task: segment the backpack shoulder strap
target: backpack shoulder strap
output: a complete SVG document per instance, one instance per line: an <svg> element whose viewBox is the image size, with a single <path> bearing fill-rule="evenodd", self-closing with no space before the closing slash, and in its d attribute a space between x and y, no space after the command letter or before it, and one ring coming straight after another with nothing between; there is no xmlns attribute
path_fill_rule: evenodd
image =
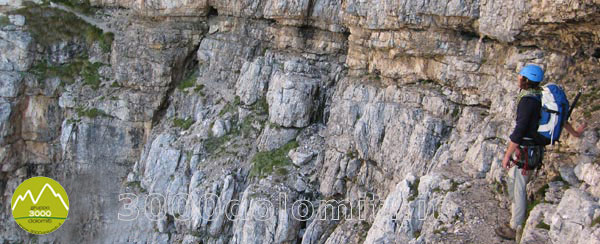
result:
<svg viewBox="0 0 600 244"><path fill-rule="evenodd" d="M522 98L527 97L533 98L541 102L541 98L542 94L541 91L531 89L529 90L522 91L519 95L518 100L519 102Z"/></svg>

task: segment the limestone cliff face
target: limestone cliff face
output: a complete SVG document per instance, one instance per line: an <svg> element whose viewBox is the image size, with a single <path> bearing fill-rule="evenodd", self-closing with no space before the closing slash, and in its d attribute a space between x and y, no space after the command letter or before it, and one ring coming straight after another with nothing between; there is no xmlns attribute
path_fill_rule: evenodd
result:
<svg viewBox="0 0 600 244"><path fill-rule="evenodd" d="M299 0L160 0L140 1L118 0L62 1L58 4L0 0L0 220L0 242L11 243L33 240L72 243L93 242L188 243L499 243L492 229L511 216L502 184L506 175L499 165L512 128L518 88L515 81L518 70L527 63L541 64L546 70L546 80L564 85L571 100L579 88L585 88L581 104L573 114L573 121L589 120L588 129L581 140L564 134L561 144L548 149L545 166L529 187L532 199L539 203L529 214L521 243L600 243L600 181L598 120L600 57L600 0L536 1L514 0L461 1ZM72 203L68 221L57 232L44 236L28 236L11 220L10 203L13 190L25 179L40 175L56 178L66 188ZM339 218L297 219L298 213L331 214L332 205L354 206ZM139 216L130 221L118 220L129 202L139 209ZM161 194L170 207L161 206L147 197ZM136 193L137 199L120 202L119 193ZM269 200L274 208L265 212L260 203ZM374 209L357 204L367 201L380 207ZM291 205L301 199L306 205ZM155 216L144 214L151 208Z"/></svg>

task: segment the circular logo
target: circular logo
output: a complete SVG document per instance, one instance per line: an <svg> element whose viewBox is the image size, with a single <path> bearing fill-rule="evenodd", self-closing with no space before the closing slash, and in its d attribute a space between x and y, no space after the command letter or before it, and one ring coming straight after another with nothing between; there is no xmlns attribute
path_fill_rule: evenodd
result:
<svg viewBox="0 0 600 244"><path fill-rule="evenodd" d="M69 209L69 202L67 194L63 187L53 179L45 177L33 177L23 182L18 186L13 194L11 204L12 213L13 217L20 227L26 231L33 234L48 234L58 229L65 221L67 217Z"/></svg>

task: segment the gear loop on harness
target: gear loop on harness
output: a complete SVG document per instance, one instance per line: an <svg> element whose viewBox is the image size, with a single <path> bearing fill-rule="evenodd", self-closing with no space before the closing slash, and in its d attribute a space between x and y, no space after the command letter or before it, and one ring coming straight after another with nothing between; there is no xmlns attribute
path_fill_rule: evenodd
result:
<svg viewBox="0 0 600 244"><path fill-rule="evenodd" d="M522 172L521 172L524 177L527 173L529 161L529 151L527 146L524 146L523 149L522 149L525 154L525 162L522 168ZM522 152L521 154L523 154Z"/></svg>
<svg viewBox="0 0 600 244"><path fill-rule="evenodd" d="M536 170L536 174L538 169L542 166L541 161L544 154L544 150L543 146L533 144L533 145L526 144L524 145L519 145L517 149L513 155L510 159L511 164L516 166L522 170L522 175L527 175L527 170Z"/></svg>

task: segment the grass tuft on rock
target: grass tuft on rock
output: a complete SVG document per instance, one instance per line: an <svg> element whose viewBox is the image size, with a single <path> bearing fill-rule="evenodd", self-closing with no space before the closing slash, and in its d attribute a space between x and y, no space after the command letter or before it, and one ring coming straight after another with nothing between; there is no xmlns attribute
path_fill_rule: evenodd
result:
<svg viewBox="0 0 600 244"><path fill-rule="evenodd" d="M10 24L10 22L9 17L4 15L0 15L0 28L6 26Z"/></svg>
<svg viewBox="0 0 600 244"><path fill-rule="evenodd" d="M592 114L600 110L600 105L597 104L600 100L600 87L593 87L582 93L581 99L578 106L582 106L584 115L585 118L590 119L592 116Z"/></svg>
<svg viewBox="0 0 600 244"><path fill-rule="evenodd" d="M548 230L550 230L550 226L542 221L540 221L536 226L536 228Z"/></svg>
<svg viewBox="0 0 600 244"><path fill-rule="evenodd" d="M109 115L102 110L100 109L95 108L89 109L85 109L80 107L75 109L79 117L87 117L92 119L97 117L100 116L105 116L109 117Z"/></svg>
<svg viewBox="0 0 600 244"><path fill-rule="evenodd" d="M173 121L175 127L178 127L184 130L188 130L191 126L191 125L195 123L195 121L191 118L181 119L183 118L174 118Z"/></svg>
<svg viewBox="0 0 600 244"><path fill-rule="evenodd" d="M132 182L127 182L126 185L128 187L136 189L140 192L145 193L147 192L146 189L145 189L141 186L141 182L139 181L134 181Z"/></svg>
<svg viewBox="0 0 600 244"><path fill-rule="evenodd" d="M202 84L198 84L200 85L196 85L194 89L194 92L196 92L200 94L201 95L205 94L203 93L204 85Z"/></svg>
<svg viewBox="0 0 600 244"><path fill-rule="evenodd" d="M241 103L239 95L234 98L234 101L232 102L227 103L219 113L219 114L217 115L222 116L229 113L233 114L237 112L238 107Z"/></svg>
<svg viewBox="0 0 600 244"><path fill-rule="evenodd" d="M250 115L250 116L245 117L242 121L238 123L236 118L233 123L234 125L228 133L220 137L212 136L205 140L204 144L207 152L211 154L224 149L223 147L226 143L231 141L236 138L249 138L254 133L258 130L254 125L256 121L261 121L254 116Z"/></svg>
<svg viewBox="0 0 600 244"><path fill-rule="evenodd" d="M545 195L548 189L549 189L549 185L550 184L546 183L535 192L535 196L539 198L537 199L545 199Z"/></svg>
<svg viewBox="0 0 600 244"><path fill-rule="evenodd" d="M259 99L253 104L251 109L259 114L267 114L269 106L267 101L266 96L263 96Z"/></svg>
<svg viewBox="0 0 600 244"><path fill-rule="evenodd" d="M287 170L284 171L280 169L286 166L291 165L291 159L287 156L288 152L294 148L298 147L298 143L295 141L291 141L279 148L271 151L261 152L256 153L252 159L252 168L250 171L250 177L255 177L262 178L271 174L276 170L276 173L280 174L284 173L287 174Z"/></svg>
<svg viewBox="0 0 600 244"><path fill-rule="evenodd" d="M354 151L350 150L349 149L346 153L346 157L350 159L356 159L358 157L358 153Z"/></svg>
<svg viewBox="0 0 600 244"><path fill-rule="evenodd" d="M409 202L414 200L419 195L418 188L420 181L420 180L421 179L417 178L410 187L411 189L411 195L408 197L407 201Z"/></svg>
<svg viewBox="0 0 600 244"><path fill-rule="evenodd" d="M595 220L594 218L590 225L592 227L594 227L598 224L600 224L600 217L596 217Z"/></svg>
<svg viewBox="0 0 600 244"><path fill-rule="evenodd" d="M59 4L61 4L70 8L73 10L82 14L91 15L95 14L96 10L96 9L92 7L89 0L49 0L52 2Z"/></svg>
<svg viewBox="0 0 600 244"><path fill-rule="evenodd" d="M535 200L531 201L527 201L527 205L525 217L525 220L527 220L530 214L530 213L535 207L536 206L541 203L545 203L545 201L541 200Z"/></svg>
<svg viewBox="0 0 600 244"><path fill-rule="evenodd" d="M115 36L111 33L105 33L100 29L84 21L74 14L55 8L50 7L46 4L39 5L25 1L25 7L9 12L9 14L18 14L24 16L26 20L26 26L28 31L36 42L45 48L48 48L60 42L70 41L73 42L84 42L90 47L94 42L98 42L103 51L109 52ZM64 2L81 2L72 0L68 1L55 1L68 5Z"/></svg>
<svg viewBox="0 0 600 244"><path fill-rule="evenodd" d="M94 89L98 89L101 82L101 78L97 70L104 64L97 62L91 63L86 59L76 59L70 63L59 65L52 65L46 62L38 63L32 67L31 72L38 77L38 80L43 81L47 79L56 77L67 84L73 84L80 75L85 85L90 85Z"/></svg>
<svg viewBox="0 0 600 244"><path fill-rule="evenodd" d="M33 74L37 76L38 80L43 81L49 78L57 77L62 81L67 84L73 84L78 74L81 67L79 62L75 62L67 64L59 65L51 65L46 62L42 62L35 65L30 70Z"/></svg>
<svg viewBox="0 0 600 244"><path fill-rule="evenodd" d="M433 231L433 234L439 234L446 233L448 231L447 227L442 227L439 229L437 229Z"/></svg>
<svg viewBox="0 0 600 244"><path fill-rule="evenodd" d="M87 62L83 62L83 65L81 70L80 73L83 79L84 84L89 85L95 90L99 88L101 81L100 74L99 76L98 69L104 64L97 62L93 63Z"/></svg>
<svg viewBox="0 0 600 244"><path fill-rule="evenodd" d="M451 182L451 186L449 190L449 192L454 192L458 190L459 183L453 180Z"/></svg>
<svg viewBox="0 0 600 244"><path fill-rule="evenodd" d="M183 90L194 86L198 77L198 72L194 72L194 73L190 75L185 79L181 81L177 87L179 88L177 89Z"/></svg>
<svg viewBox="0 0 600 244"><path fill-rule="evenodd" d="M106 53L110 52L112 48L112 44L114 40L114 35L112 32L109 32L105 33L100 33L98 37L99 46L104 53Z"/></svg>

